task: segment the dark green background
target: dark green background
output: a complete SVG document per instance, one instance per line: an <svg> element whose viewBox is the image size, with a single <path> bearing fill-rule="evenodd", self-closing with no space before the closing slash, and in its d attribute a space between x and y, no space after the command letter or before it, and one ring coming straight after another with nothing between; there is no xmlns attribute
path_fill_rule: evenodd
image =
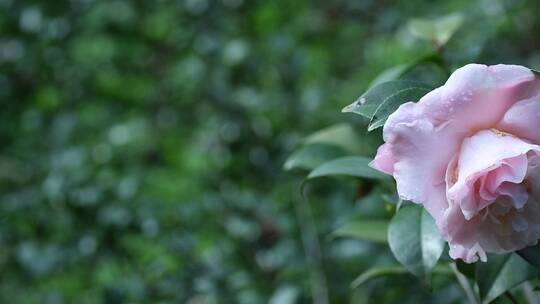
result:
<svg viewBox="0 0 540 304"><path fill-rule="evenodd" d="M313 303L310 278L323 271L331 303L461 303L459 287L441 281L433 295L409 275L377 280L362 289L350 290L349 283L372 264L395 261L385 246L347 239L330 240L327 235L351 216L388 218L391 214L382 200L363 205L357 202L371 190L372 184L345 179L315 181L308 186L308 198L322 250L320 266L307 260L301 239L306 232L294 206L302 199L298 188L305 172L283 172L282 165L304 136L324 127L349 120L365 135L365 121L339 111L362 93L374 77L387 68L413 60L435 48L431 42L417 39L406 28L412 17L433 18L455 12L464 14L465 22L442 52L453 68L469 62L521 64L540 68L540 25L538 1L395 1L219 0L148 1L34 1L0 0L0 303Z"/></svg>

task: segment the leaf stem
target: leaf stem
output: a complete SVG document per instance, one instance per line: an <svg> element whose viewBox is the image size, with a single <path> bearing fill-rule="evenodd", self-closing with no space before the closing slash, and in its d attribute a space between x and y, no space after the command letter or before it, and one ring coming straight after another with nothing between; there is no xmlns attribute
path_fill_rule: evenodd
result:
<svg viewBox="0 0 540 304"><path fill-rule="evenodd" d="M503 294L514 304L519 304L519 303L515 297L513 296L511 292L507 291Z"/></svg>
<svg viewBox="0 0 540 304"><path fill-rule="evenodd" d="M470 304L480 304L469 284L466 277L461 273L459 271L454 261L453 263L449 263L450 268L453 272L458 282Z"/></svg>
<svg viewBox="0 0 540 304"><path fill-rule="evenodd" d="M522 288L524 296L528 304L539 304L535 296L532 284L529 281L525 281L527 282L523 283Z"/></svg>

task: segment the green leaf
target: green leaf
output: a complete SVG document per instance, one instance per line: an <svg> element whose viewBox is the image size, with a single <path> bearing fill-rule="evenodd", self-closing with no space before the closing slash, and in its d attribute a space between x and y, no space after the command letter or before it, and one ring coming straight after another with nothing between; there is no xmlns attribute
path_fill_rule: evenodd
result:
<svg viewBox="0 0 540 304"><path fill-rule="evenodd" d="M530 69L533 73L537 75L537 76L540 75L540 71L536 69Z"/></svg>
<svg viewBox="0 0 540 304"><path fill-rule="evenodd" d="M336 237L350 237L368 241L378 242L386 244L387 240L388 221L384 220L355 220L344 225L333 232L331 236Z"/></svg>
<svg viewBox="0 0 540 304"><path fill-rule="evenodd" d="M464 22L463 14L456 13L429 20L427 19L412 19L407 26L412 34L421 39L434 42L439 47L445 45Z"/></svg>
<svg viewBox="0 0 540 304"><path fill-rule="evenodd" d="M338 175L343 175L355 177L375 179L388 179L388 176L375 170L368 166L371 159L358 156L348 156L329 161L323 164L311 171L307 178L310 179L318 177Z"/></svg>
<svg viewBox="0 0 540 304"><path fill-rule="evenodd" d="M433 63L439 66L443 64L441 56L439 53L430 53L414 61L408 63L395 66L388 69L384 71L380 74L370 83L369 88L373 87L379 84L391 81L396 80L402 76L416 67L423 64L429 63Z"/></svg>
<svg viewBox="0 0 540 304"><path fill-rule="evenodd" d="M346 154L344 150L339 147L323 144L314 144L305 146L296 151L288 158L284 164L284 169L287 170L298 169L302 169L311 170L324 163L332 159L344 156Z"/></svg>
<svg viewBox="0 0 540 304"><path fill-rule="evenodd" d="M400 275L409 274L409 272L406 268L402 266L397 265L395 266L378 266L371 268L364 272L355 279L351 284L351 288L356 288L360 286L366 282L372 279L383 276L394 275ZM448 266L444 265L439 265L433 269L433 273L438 274L447 275L451 275L453 274L451 270Z"/></svg>
<svg viewBox="0 0 540 304"><path fill-rule="evenodd" d="M371 138L368 136L364 136L360 138L352 126L345 123L340 123L318 131L305 138L304 144L325 144L339 147L353 154L370 155L374 152L374 147L378 146L378 138Z"/></svg>
<svg viewBox="0 0 540 304"><path fill-rule="evenodd" d="M396 80L379 84L371 88L359 97L357 101L346 107L341 111L356 113L370 119L370 123L368 127L368 132L384 125L388 116L396 110L403 103L412 101L416 102L423 96L435 88L432 85L414 81L402 80Z"/></svg>
<svg viewBox="0 0 540 304"><path fill-rule="evenodd" d="M382 83L383 83L395 80L399 78L404 74L411 68L410 64L401 64L389 68L385 70L381 73L370 83L369 87L373 87Z"/></svg>
<svg viewBox="0 0 540 304"><path fill-rule="evenodd" d="M401 208L395 215L390 224L388 231L388 239L391 251L399 262L412 273L423 280L424 282L429 284L430 275L433 269L443 252L445 242L441 237L433 219L425 210L421 205L410 205Z"/></svg>
<svg viewBox="0 0 540 304"><path fill-rule="evenodd" d="M368 281L375 278L383 276L394 275L401 275L410 273L402 266L381 266L375 267L369 269L358 276L351 284L351 288L356 288Z"/></svg>
<svg viewBox="0 0 540 304"><path fill-rule="evenodd" d="M538 244L534 246L530 246L515 252L518 254L524 259L532 265L536 267L538 269L540 269L540 241Z"/></svg>
<svg viewBox="0 0 540 304"><path fill-rule="evenodd" d="M524 260L516 254L505 254L503 255L490 255L487 262L483 263L478 263L476 269L476 282L478 283L479 293L483 303L489 303L507 291L523 282L535 277L538 272Z"/></svg>

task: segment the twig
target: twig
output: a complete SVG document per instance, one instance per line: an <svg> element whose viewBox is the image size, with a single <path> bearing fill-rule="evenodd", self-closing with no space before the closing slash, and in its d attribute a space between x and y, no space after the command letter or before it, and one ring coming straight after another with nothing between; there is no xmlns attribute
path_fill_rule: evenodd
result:
<svg viewBox="0 0 540 304"><path fill-rule="evenodd" d="M321 250L316 228L313 219L311 208L306 198L302 195L295 204L295 208L303 245L310 273L310 280L312 296L312 300L314 304L328 304L329 302L326 278L321 263Z"/></svg>

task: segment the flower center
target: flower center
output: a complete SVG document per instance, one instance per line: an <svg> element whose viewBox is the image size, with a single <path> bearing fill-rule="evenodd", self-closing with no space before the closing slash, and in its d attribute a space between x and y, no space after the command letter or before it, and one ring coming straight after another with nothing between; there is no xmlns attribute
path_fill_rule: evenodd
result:
<svg viewBox="0 0 540 304"><path fill-rule="evenodd" d="M509 133L502 131L499 130L494 128L489 129L497 135L497 136L502 137L506 136L510 136L514 138L518 138L516 136L510 133Z"/></svg>

